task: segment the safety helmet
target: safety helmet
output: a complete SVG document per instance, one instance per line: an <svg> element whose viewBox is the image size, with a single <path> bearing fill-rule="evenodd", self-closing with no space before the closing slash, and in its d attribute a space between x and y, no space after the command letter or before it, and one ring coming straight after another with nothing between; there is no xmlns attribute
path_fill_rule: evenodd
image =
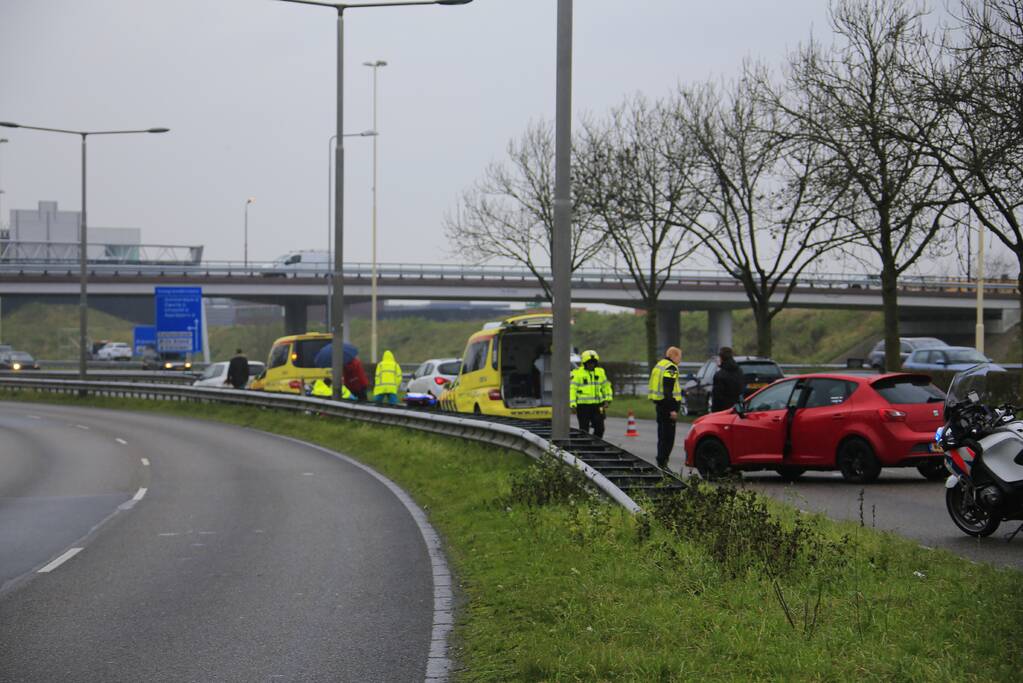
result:
<svg viewBox="0 0 1023 683"><path fill-rule="evenodd" d="M581 360L584 364L591 360L600 362L599 356L596 351L592 350L584 350L581 355Z"/></svg>

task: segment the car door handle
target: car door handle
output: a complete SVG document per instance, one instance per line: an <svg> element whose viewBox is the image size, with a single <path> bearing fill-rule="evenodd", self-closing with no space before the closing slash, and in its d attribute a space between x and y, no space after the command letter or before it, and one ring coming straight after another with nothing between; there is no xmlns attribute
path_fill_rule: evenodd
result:
<svg viewBox="0 0 1023 683"><path fill-rule="evenodd" d="M837 413L832 415L832 419L835 420L839 420L844 419L848 416L847 415L846 413Z"/></svg>
<svg viewBox="0 0 1023 683"><path fill-rule="evenodd" d="M771 419L772 422L781 422L783 418L780 416L773 416Z"/></svg>

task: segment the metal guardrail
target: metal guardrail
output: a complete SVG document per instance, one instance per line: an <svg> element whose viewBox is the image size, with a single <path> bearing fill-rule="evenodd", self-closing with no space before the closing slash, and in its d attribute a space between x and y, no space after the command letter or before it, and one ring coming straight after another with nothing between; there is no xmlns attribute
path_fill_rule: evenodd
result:
<svg viewBox="0 0 1023 683"><path fill-rule="evenodd" d="M191 385L197 378L195 374L184 372L126 370L100 370L90 369L88 375L94 381L113 381L136 382L159 384ZM41 369L39 370L24 370L18 371L0 370L0 378L32 378L62 380L78 380L78 371L69 369Z"/></svg>
<svg viewBox="0 0 1023 683"><path fill-rule="evenodd" d="M578 469L600 490L621 506L634 513L642 511L639 505L627 494L598 471L570 452L524 428L483 419L404 408L393 408L349 402L339 402L303 396L279 395L251 391L177 386L162 384L42 379L0 376L0 387L15 390L28 389L49 392L152 399L165 399L255 406L301 412L312 411L330 416L385 425L398 426L500 446L521 452L535 459L549 453L567 465Z"/></svg>

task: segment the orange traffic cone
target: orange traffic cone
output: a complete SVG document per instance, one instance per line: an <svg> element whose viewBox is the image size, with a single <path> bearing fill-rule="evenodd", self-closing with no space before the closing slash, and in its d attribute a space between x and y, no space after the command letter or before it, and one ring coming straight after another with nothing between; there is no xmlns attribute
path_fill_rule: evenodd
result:
<svg viewBox="0 0 1023 683"><path fill-rule="evenodd" d="M629 409L628 413L627 430L625 436L628 437L637 437L639 436L638 432L636 428L636 422L633 411Z"/></svg>

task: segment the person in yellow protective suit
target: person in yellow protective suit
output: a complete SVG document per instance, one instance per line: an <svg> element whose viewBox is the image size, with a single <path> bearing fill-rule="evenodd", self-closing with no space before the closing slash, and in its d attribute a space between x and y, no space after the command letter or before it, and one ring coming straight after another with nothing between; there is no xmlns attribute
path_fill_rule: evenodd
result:
<svg viewBox="0 0 1023 683"><path fill-rule="evenodd" d="M398 403L398 390L402 380L402 370L390 350L385 350L381 359L376 367L373 394L374 401L378 403L388 403L394 405Z"/></svg>
<svg viewBox="0 0 1023 683"><path fill-rule="evenodd" d="M326 378L324 379L317 379L314 383L311 390L311 396L323 398L331 398L333 394L332 389L332 378ZM353 394L346 386L342 385L342 389L341 398L345 400L354 400Z"/></svg>
<svg viewBox="0 0 1023 683"><path fill-rule="evenodd" d="M662 469L667 469L671 451L674 445L678 413L681 403L681 392L678 367L681 360L681 350L673 346L666 349L665 356L652 369L648 385L648 398L655 404L658 433L656 464Z"/></svg>
<svg viewBox="0 0 1023 683"><path fill-rule="evenodd" d="M603 368L598 367L599 357L595 350L584 350L581 355L582 366L572 370L570 388L570 408L578 415L579 429L589 433L592 425L594 437L603 438L605 422L605 410L613 397L612 387Z"/></svg>

